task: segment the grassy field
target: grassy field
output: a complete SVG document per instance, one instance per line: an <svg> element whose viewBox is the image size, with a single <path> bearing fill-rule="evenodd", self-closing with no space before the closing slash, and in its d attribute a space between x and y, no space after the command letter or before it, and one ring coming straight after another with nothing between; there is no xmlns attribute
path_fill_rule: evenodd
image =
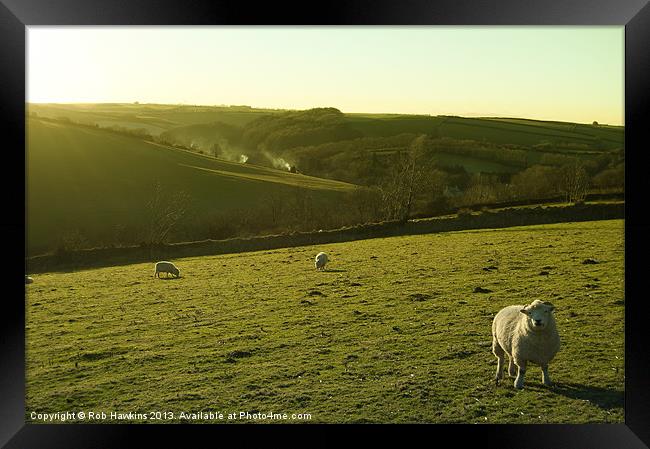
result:
<svg viewBox="0 0 650 449"><path fill-rule="evenodd" d="M85 123L98 123L105 127L116 126L121 126L129 128L144 128L154 135L176 127L218 121L237 126L242 126L263 115L267 115L276 112L272 110L230 107L147 104L30 104L27 111L37 113L40 117L55 118L66 117L74 121Z"/></svg>
<svg viewBox="0 0 650 449"><path fill-rule="evenodd" d="M624 144L624 127L582 124L513 118L477 118L390 114L354 114L345 114L347 124L369 137L398 135L404 133L422 133L457 139L470 139L501 144L535 145L543 142L558 143L593 144L598 138L603 149L621 148ZM30 104L28 110L43 117L56 118L67 117L74 121L99 123L103 126L122 126L130 128L144 128L153 134L197 124L205 124L216 121L236 126L244 126L259 117L282 112L278 110L212 106L118 104Z"/></svg>
<svg viewBox="0 0 650 449"><path fill-rule="evenodd" d="M474 140L502 144L534 145L544 142L555 143L592 144L599 138L603 149L621 148L624 143L624 127L597 127L581 124L551 122L521 119L494 119L438 116L434 117L422 116L382 116L346 114L352 127L359 130L366 136L388 136L403 133L425 133L443 137Z"/></svg>
<svg viewBox="0 0 650 449"><path fill-rule="evenodd" d="M175 417L167 422L179 422L180 412L222 411L225 423L230 412L310 414L309 422L454 423L555 423L624 422L624 221L614 220L398 237L268 251L174 260L181 269L181 279L153 279L153 263L74 272L34 275L34 283L26 286L26 419L31 422L30 412L86 411L123 413L173 412ZM527 303L538 298L554 302L562 346L549 371L557 386L544 388L539 367L529 367L525 389L517 392L509 380L496 388L493 379L497 359L491 353L491 320L506 305ZM320 250L328 252L332 261L325 272L315 271L312 258ZM490 292L473 293L478 286ZM598 263L583 264L590 257ZM119 422L143 422L144 418Z"/></svg>
<svg viewBox="0 0 650 449"><path fill-rule="evenodd" d="M27 128L27 213L28 251L32 255L57 246L62 236L70 232L79 232L87 238L109 240L118 227L135 229L142 228L147 222L146 204L151 199L154 183L161 182L167 195L183 190L190 198L190 212L202 218L229 210L262 207L270 194L277 194L290 199L297 188L309 191L315 201L332 201L355 187L345 183L290 173L270 168L224 161L143 141L139 139L96 129L30 119Z"/></svg>
<svg viewBox="0 0 650 449"><path fill-rule="evenodd" d="M396 136L427 134L434 137L476 141L486 145L517 145L526 152L526 164L564 164L557 155L575 157L587 161L624 146L624 127L510 118L474 118L447 116L354 113L341 115L340 127L355 138L336 143L327 141L329 157L340 152L344 160L363 151L363 143L356 144L356 138L390 139ZM28 104L28 113L42 118L61 119L104 127L116 127L134 130L141 129L166 142L191 146L196 150L211 153L215 143L220 148L221 156L230 160L237 160L242 152L253 157L248 161L271 165L269 160L257 153L259 149L242 137L255 128L255 119L285 113L289 111L241 107L146 104ZM86 176L89 172L85 167L75 167L78 161L67 162L66 157L72 154L90 159L79 150L84 145L92 145L100 150L109 148L123 160L129 159L118 153L134 145L109 134L94 134L94 141L68 130L59 135L41 132L45 122L38 121L39 126L31 126L27 153L36 154L45 170L53 195L61 193L58 186L71 182L56 176L57 170L50 170L64 163L64 169ZM523 169L525 164L506 163L492 156L460 155L451 150L447 152L441 151L437 158L442 165L462 165L467 172L514 173ZM274 157L282 157L292 164L296 163L291 145L304 145L290 139L274 150ZM61 220L76 221L67 206L60 208L61 214L52 218L56 227L62 228ZM87 216L89 207L97 215L96 223L115 214L114 210L85 205ZM337 176L330 171L306 170L313 175L347 180L351 182L364 182L353 177ZM393 143L385 142L388 147L373 148L378 154L386 155L396 150L405 151L410 143L396 149ZM129 173L124 174L114 160L104 160L118 179L130 177ZM195 176L190 184L204 183L204 187L200 188L202 201L209 195L204 181ZM246 192L258 190L244 185L241 195L229 195L230 199L250 197ZM39 172L38 161L30 157L27 172ZM151 173L142 155L138 154L135 163ZM129 213L124 219L139 223L138 214ZM82 221L83 227L97 233L96 226ZM227 195L219 194L219 201L211 204L223 205ZM41 155L63 155L61 162ZM32 234L30 241L41 247L38 237ZM244 201L239 205L245 210L251 203ZM40 204L31 209L37 213L42 209ZM86 189L79 181L76 188ZM229 187L239 187L235 181ZM34 222L43 222L39 216ZM135 210L130 205L125 209ZM189 173L183 173L181 180Z"/></svg>

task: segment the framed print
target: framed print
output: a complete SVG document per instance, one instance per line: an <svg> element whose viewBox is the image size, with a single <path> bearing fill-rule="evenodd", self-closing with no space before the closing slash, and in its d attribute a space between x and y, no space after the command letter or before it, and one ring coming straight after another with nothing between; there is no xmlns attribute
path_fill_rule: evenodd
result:
<svg viewBox="0 0 650 449"><path fill-rule="evenodd" d="M521 447L648 448L648 359L642 291L648 232L644 213L648 53L650 7L643 1L502 2L498 8L475 2L339 2L302 10L279 4L243 5L232 2L57 2L4 0L0 7L2 106L8 174L3 179L9 211L1 222L11 248L5 255L8 284L2 333L0 442L7 447L123 447L135 437L178 443L188 438L238 437L242 424L253 424L254 432L369 429L375 434L406 430L430 437ZM25 276L23 303L17 288Z"/></svg>

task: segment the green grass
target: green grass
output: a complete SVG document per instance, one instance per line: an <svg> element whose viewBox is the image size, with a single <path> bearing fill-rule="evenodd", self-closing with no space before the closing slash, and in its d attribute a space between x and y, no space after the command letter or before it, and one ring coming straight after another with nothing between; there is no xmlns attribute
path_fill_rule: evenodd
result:
<svg viewBox="0 0 650 449"><path fill-rule="evenodd" d="M204 217L230 210L263 207L268 195L274 193L291 198L296 188L309 191L317 202L334 200L355 186L340 182L316 178L258 166L228 162L147 142L134 138L96 129L30 119L28 123L27 144L27 214L28 252L32 255L43 249L57 245L61 235L77 230L89 237L109 236L116 226L142 227L147 223L146 208L156 181L161 182L168 195L181 189L191 197L190 208L194 216Z"/></svg>
<svg viewBox="0 0 650 449"><path fill-rule="evenodd" d="M520 168L507 165L497 162L475 158L468 156L439 152L434 155L434 160L438 161L443 166L463 166L466 171L470 173L488 172L497 173L514 173L520 170Z"/></svg>
<svg viewBox="0 0 650 449"><path fill-rule="evenodd" d="M620 126L602 124L595 126L591 124L585 124L568 122L546 121L540 121L527 119L511 118L482 118L482 120L492 120L502 122L531 126L535 126L566 131L581 134L612 140L619 141L623 138L624 127Z"/></svg>
<svg viewBox="0 0 650 449"><path fill-rule="evenodd" d="M600 139L603 150L624 147L624 127L603 125L599 126L566 122L543 121L519 118L478 118L393 114L365 114L353 113L344 115L349 125L367 137L389 136L407 133L423 133L458 139L468 139L503 144L536 145L543 142L583 144L594 144L596 138ZM116 125L134 128L144 128L155 134L178 127L209 123L217 121L236 126L243 126L261 116L283 112L278 110L252 108L248 109L215 106L108 104L28 104L29 112L35 112L41 116L52 118L65 116L74 121L100 123L104 126Z"/></svg>
<svg viewBox="0 0 650 449"><path fill-rule="evenodd" d="M218 121L237 126L242 126L263 115L271 114L277 111L264 109L244 109L232 107L146 104L28 104L28 111L37 113L40 117L53 118L66 117L74 121L86 123L97 123L104 127L119 126L130 128L144 128L152 134L159 134L172 128Z"/></svg>
<svg viewBox="0 0 650 449"><path fill-rule="evenodd" d="M311 422L556 423L623 422L624 360L624 221L614 220L398 237L268 251L175 260L183 277L164 281L153 278L153 263L74 272L33 275L34 283L26 286L26 420L31 411L175 412L237 411L311 414ZM537 298L553 301L563 347L549 367L556 387L544 388L539 367L529 367L524 391L515 390L510 379L496 388L493 379L497 359L491 354L491 320L506 305L527 303ZM315 271L312 258L323 249L332 258L327 272ZM472 293L477 286L489 289L492 293ZM582 264L586 258L595 258L599 264Z"/></svg>
<svg viewBox="0 0 650 449"><path fill-rule="evenodd" d="M461 140L472 140L488 144L515 145L531 148L540 144L549 144L548 152L581 158L584 162L605 152L624 147L624 127L526 119L493 117L481 118L396 114L366 114L352 113L344 115L346 126L358 132L364 137L386 137L404 134L424 134ZM145 104L28 104L28 111L42 117L57 118L66 117L75 122L97 124L102 127L116 126L131 129L143 129L153 135L164 136L174 142L186 145L196 144L199 149L208 150L215 141L236 153L236 149L231 144L224 144L223 130L215 129L214 121L241 128L258 118L288 111L237 107ZM522 168L505 165L496 160L489 160L468 156L455 156L447 154L439 156L443 163L461 164L468 172L489 172L512 173ZM528 165L544 163L547 152L528 150L527 159ZM278 154L291 150L279 148ZM566 145L574 145L573 149L566 148Z"/></svg>
<svg viewBox="0 0 650 449"><path fill-rule="evenodd" d="M594 145L596 138L600 138L603 149L610 149L624 147L624 127L594 127L590 125L521 119L494 119L484 118L408 116L379 116L352 114L346 114L352 127L359 130L366 136L388 136L403 133L425 133L437 136L490 142L500 144L535 145L544 142Z"/></svg>

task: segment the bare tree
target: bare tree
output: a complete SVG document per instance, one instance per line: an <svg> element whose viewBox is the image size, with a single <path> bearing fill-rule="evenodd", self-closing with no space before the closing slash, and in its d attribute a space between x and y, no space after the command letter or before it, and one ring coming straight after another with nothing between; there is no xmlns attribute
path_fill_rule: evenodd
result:
<svg viewBox="0 0 650 449"><path fill-rule="evenodd" d="M272 191L266 195L266 204L268 205L271 216L272 223L274 226L278 224L285 210L286 206L286 200L281 194L276 191Z"/></svg>
<svg viewBox="0 0 650 449"><path fill-rule="evenodd" d="M564 194L566 202L577 202L584 201L587 191L589 179L586 171L582 164L577 160L573 163L565 166L561 169L560 184L560 191Z"/></svg>
<svg viewBox="0 0 650 449"><path fill-rule="evenodd" d="M296 230L305 229L313 223L314 213L313 197L307 190L299 187L294 187L292 195L285 208L287 216L292 218L292 227Z"/></svg>
<svg viewBox="0 0 650 449"><path fill-rule="evenodd" d="M344 221L350 222L350 224L355 224L371 222L379 218L382 202L381 192L378 188L374 187L357 186L355 189L347 193L345 197L345 204L343 208L342 213L337 215L343 215Z"/></svg>
<svg viewBox="0 0 650 449"><path fill-rule="evenodd" d="M186 192L182 191L167 192L159 181L155 181L150 198L146 205L147 221L147 243L152 244L161 244L167 242L170 234L180 221L187 213L189 209L190 197Z"/></svg>
<svg viewBox="0 0 650 449"><path fill-rule="evenodd" d="M427 135L420 135L413 140L408 151L404 154L399 152L396 156L395 161L389 173L387 180L382 187L382 199L385 205L385 217L390 220L406 221L410 215L416 195L424 189L427 177L431 169L425 158Z"/></svg>

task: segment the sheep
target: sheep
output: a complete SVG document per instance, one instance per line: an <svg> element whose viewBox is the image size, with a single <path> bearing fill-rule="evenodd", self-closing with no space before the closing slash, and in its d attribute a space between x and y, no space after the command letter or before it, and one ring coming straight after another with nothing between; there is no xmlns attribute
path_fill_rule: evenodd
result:
<svg viewBox="0 0 650 449"><path fill-rule="evenodd" d="M548 372L548 365L559 350L560 342L553 313L555 308L551 302L536 300L527 306L518 305L508 306L500 310L495 317L492 324L492 332L493 338L492 351L498 360L495 381L497 385L503 377L504 363L504 354L508 354L509 360L508 373L510 377L515 376L515 364L517 368L514 388L523 389L525 371L529 361L542 367L542 381L547 387L552 385Z"/></svg>
<svg viewBox="0 0 650 449"><path fill-rule="evenodd" d="M33 283L34 281L32 277L25 275L25 283L28 284Z"/></svg>
<svg viewBox="0 0 650 449"><path fill-rule="evenodd" d="M180 277L180 271L172 262L164 261L160 261L155 264L155 269L154 276L160 278L160 273L164 273L171 274L175 275L177 278Z"/></svg>
<svg viewBox="0 0 650 449"><path fill-rule="evenodd" d="M315 259L315 266L317 270L321 270L321 271L325 269L325 265L328 263L328 258L326 253L322 252L321 252L319 253L318 253Z"/></svg>

